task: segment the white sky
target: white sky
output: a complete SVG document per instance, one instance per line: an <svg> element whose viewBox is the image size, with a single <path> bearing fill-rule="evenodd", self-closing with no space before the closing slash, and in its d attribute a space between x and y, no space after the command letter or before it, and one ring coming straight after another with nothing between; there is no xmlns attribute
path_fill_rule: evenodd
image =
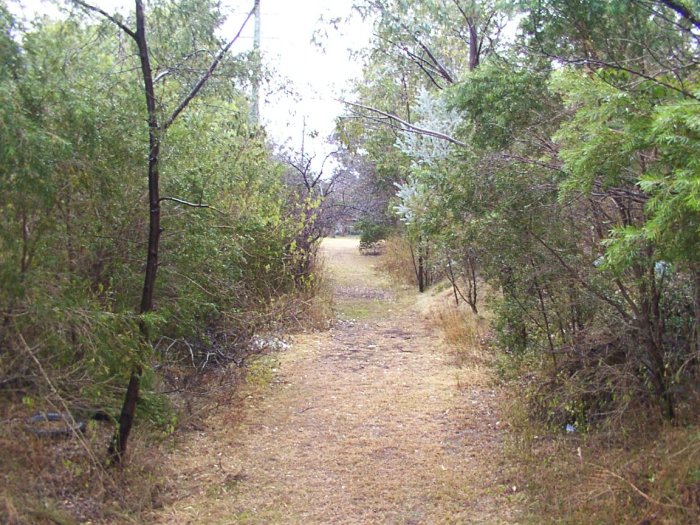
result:
<svg viewBox="0 0 700 525"><path fill-rule="evenodd" d="M361 22L356 15L349 23L342 22L337 31L327 22L333 18L346 18L351 12L352 0L261 0L261 44L265 63L280 75L267 92L261 91L261 120L275 141L299 149L305 120L307 134L313 131L318 133L318 139L306 139L306 150L313 149L320 160L330 148L321 146L325 139L334 130L335 118L343 112L342 104L336 102L349 80L361 74L361 63L350 58L350 49L357 50L368 45L371 33L371 25ZM252 1L224 0L224 5L230 5L239 16L231 16L231 22L242 17L252 5ZM286 86L285 78L291 81L291 87L299 96L285 96L279 89L281 81ZM253 23L244 34L243 46L252 46ZM325 35L321 40L324 50L310 41L317 30Z"/></svg>
<svg viewBox="0 0 700 525"><path fill-rule="evenodd" d="M337 32L327 21L337 17L345 18L350 14L353 0L261 0L261 25L263 60L268 67L277 72L270 86L261 88L261 119L273 141L298 149L301 144L304 121L307 133L314 131L318 133L318 139L306 139L306 149L315 153L320 160L331 148L323 142L333 130L335 118L343 112L342 104L335 102L350 79L359 76L362 64L350 58L349 49L358 50L368 44L371 32L371 24L362 23L356 15L350 23L342 22ZM222 0L223 11L229 15L225 30L233 34L253 5L253 0ZM22 7L17 7L17 2L9 0L11 10L30 20L36 13L49 14L56 12L50 0L21 0ZM131 0L93 0L92 3L108 12L113 12L134 9ZM233 53L252 48L253 22L252 18L242 38L234 46ZM322 41L324 51L310 42L315 32L319 30L327 35ZM298 93L297 97L286 95L279 87L290 88Z"/></svg>

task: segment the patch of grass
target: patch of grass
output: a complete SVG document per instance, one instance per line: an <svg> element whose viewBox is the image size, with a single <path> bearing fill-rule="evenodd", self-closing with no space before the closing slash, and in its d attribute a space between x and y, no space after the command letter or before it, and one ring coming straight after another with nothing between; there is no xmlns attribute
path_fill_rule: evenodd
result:
<svg viewBox="0 0 700 525"><path fill-rule="evenodd" d="M267 355L260 355L250 359L247 365L246 382L251 385L259 387L264 387L270 384L273 380L279 368L280 364L279 357L273 354Z"/></svg>
<svg viewBox="0 0 700 525"><path fill-rule="evenodd" d="M379 319L391 314L390 309L385 301L369 300L346 300L338 304L337 308L337 312L340 317L349 320L356 320Z"/></svg>
<svg viewBox="0 0 700 525"><path fill-rule="evenodd" d="M324 267L328 269L331 284L336 287L344 287L348 286L359 287L365 286L376 287L378 283L377 275L372 265L367 263L367 258L359 254L359 238L328 238L323 241L320 252L323 260Z"/></svg>
<svg viewBox="0 0 700 525"><path fill-rule="evenodd" d="M271 508L263 508L256 512L252 512L248 510L239 512L233 515L233 523L240 524L277 523L285 523L290 517L278 510ZM220 522L223 523L230 523L228 520Z"/></svg>
<svg viewBox="0 0 700 525"><path fill-rule="evenodd" d="M387 273L398 285L404 285L417 286L416 281L416 275L411 254L410 244L406 239L397 235L387 238L384 248L384 252L379 266L381 270Z"/></svg>
<svg viewBox="0 0 700 525"><path fill-rule="evenodd" d="M56 507L56 502L46 501L43 507L35 507L27 510L34 523L45 523L55 525L77 525L79 522L75 520L65 512Z"/></svg>
<svg viewBox="0 0 700 525"><path fill-rule="evenodd" d="M457 365L461 367L468 365L493 365L493 357L487 351L485 346L489 333L489 322L486 318L473 314L464 304L456 305L451 300L451 296L443 292L440 300L431 310L433 320L440 328L446 341L454 351Z"/></svg>

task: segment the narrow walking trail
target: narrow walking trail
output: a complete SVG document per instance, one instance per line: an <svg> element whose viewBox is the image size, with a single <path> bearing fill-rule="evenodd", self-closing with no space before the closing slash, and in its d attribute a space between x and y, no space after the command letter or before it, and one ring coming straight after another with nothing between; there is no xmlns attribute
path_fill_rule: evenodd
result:
<svg viewBox="0 0 700 525"><path fill-rule="evenodd" d="M221 409L208 420L206 430L188 433L173 455L173 500L154 517L154 523L203 524L390 524L507 523L517 521L518 487L508 478L501 452L504 426L499 419L499 395L482 372L456 366L453 353L447 348L415 293L394 291L373 268L377 258L359 256L356 240L328 239L323 246L334 289L338 320L329 331L296 335L290 349L279 352L269 383L250 387L236 409Z"/></svg>

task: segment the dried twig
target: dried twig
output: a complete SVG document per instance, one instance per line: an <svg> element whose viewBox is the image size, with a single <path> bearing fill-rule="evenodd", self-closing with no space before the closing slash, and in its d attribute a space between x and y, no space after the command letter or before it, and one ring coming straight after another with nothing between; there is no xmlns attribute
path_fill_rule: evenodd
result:
<svg viewBox="0 0 700 525"><path fill-rule="evenodd" d="M626 478L604 467L593 463L587 462L585 463L624 483L630 487L633 491L650 503L654 505L685 510L689 510L688 508L680 505L658 501L647 494Z"/></svg>

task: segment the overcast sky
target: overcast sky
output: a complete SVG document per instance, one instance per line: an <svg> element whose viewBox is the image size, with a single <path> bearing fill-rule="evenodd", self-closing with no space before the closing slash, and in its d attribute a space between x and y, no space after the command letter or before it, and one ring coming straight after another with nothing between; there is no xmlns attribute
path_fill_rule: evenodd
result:
<svg viewBox="0 0 700 525"><path fill-rule="evenodd" d="M279 74L267 89L262 88L261 119L271 137L278 143L286 143L290 147L298 148L301 143L303 124L305 119L307 132L316 131L319 136L313 141L307 138L306 147L322 158L329 149L321 143L333 130L335 117L343 111L341 105L336 100L350 79L360 75L361 64L350 58L349 49L357 50L367 45L372 27L355 17L350 23L342 23L336 31L327 21L336 18L348 18L354 0L261 0L261 22L262 48L265 63ZM229 17L225 31L235 32L253 4L253 0L222 0L222 7ZM22 0L22 8L17 8L17 2L9 1L13 12L22 12L26 18L56 12L50 0ZM129 0L93 0L92 3L108 12L133 10L133 3ZM243 37L231 51L235 53L252 47L253 23L252 19ZM315 32L325 35L321 40L323 49L311 42ZM297 92L297 97L288 96L279 90L281 86Z"/></svg>
<svg viewBox="0 0 700 525"><path fill-rule="evenodd" d="M300 146L305 120L307 133L314 131L318 133L316 141L306 140L307 149L314 147L321 158L328 149L321 144L334 128L334 120L343 110L342 105L336 101L351 79L361 75L361 63L350 58L349 49L357 50L368 45L371 28L356 16L346 22L354 0L261 0L262 48L266 64L281 75L272 84L261 103L261 118L270 134L276 141L296 148ZM239 0L223 0L233 14L231 21L242 18L252 3ZM288 96L279 91L280 82L298 92L298 97ZM246 32L242 46L252 46L253 23ZM336 29L328 22L336 17L344 20ZM312 43L313 34L319 34L321 47ZM285 79L292 81L289 86Z"/></svg>
<svg viewBox="0 0 700 525"><path fill-rule="evenodd" d="M278 140L292 139L292 143L300 143L304 116L308 130L318 131L320 138L324 138L333 131L335 117L342 112L342 106L334 100L339 98L341 90L348 85L348 80L361 74L361 63L350 58L348 49L358 49L367 45L370 35L370 28L355 17L349 24L343 23L336 31L327 21L337 17L347 18L351 10L352 0L295 0L261 0L262 46L268 64L283 76L291 79L294 87L300 93L300 100L294 101L275 92L262 103L261 114L271 134ZM323 49L311 43L312 36L318 31L325 35L321 39Z"/></svg>

